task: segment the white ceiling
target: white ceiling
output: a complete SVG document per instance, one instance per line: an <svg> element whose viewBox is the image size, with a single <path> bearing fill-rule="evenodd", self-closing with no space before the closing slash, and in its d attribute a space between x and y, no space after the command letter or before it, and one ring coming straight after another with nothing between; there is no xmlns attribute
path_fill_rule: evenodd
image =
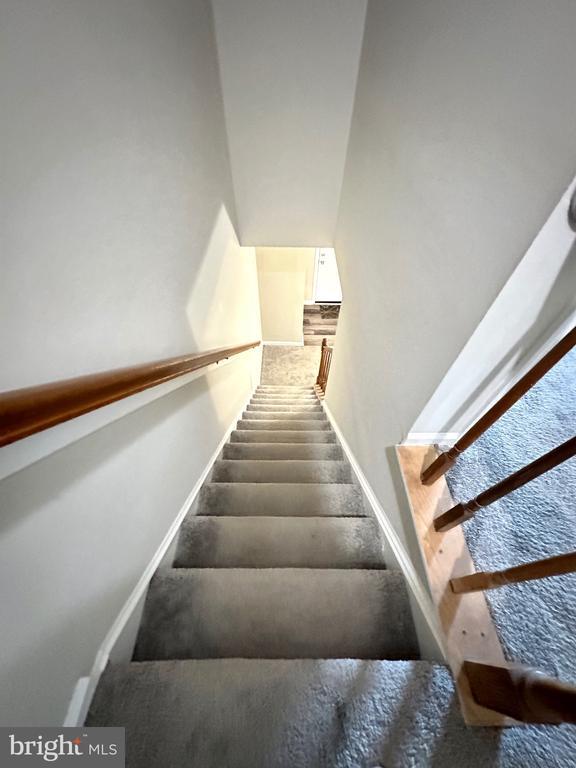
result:
<svg viewBox="0 0 576 768"><path fill-rule="evenodd" d="M243 245L330 245L333 241L363 35L366 0L213 0L214 15L240 238Z"/></svg>

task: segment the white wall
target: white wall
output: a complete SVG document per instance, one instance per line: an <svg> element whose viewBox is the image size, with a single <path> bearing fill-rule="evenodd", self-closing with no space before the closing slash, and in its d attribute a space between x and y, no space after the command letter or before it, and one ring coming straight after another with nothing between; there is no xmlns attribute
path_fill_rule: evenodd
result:
<svg viewBox="0 0 576 768"><path fill-rule="evenodd" d="M2 390L261 337L254 250L240 248L233 228L234 208L209 0L50 0L7 0L0 11L0 99L3 105L0 248L0 357ZM64 426L65 437L50 448L50 431L28 439L29 461L20 453L21 470L0 482L0 626L4 627L0 655L0 724L61 724L77 677L89 673L96 650L258 376L259 353L248 353L152 401L137 400L132 413L114 411L109 424L100 422L79 439L73 428L81 419ZM43 438L42 459L32 445Z"/></svg>
<svg viewBox="0 0 576 768"><path fill-rule="evenodd" d="M262 325L263 341L290 342L299 345L303 343L303 319L304 301L312 299L314 283L315 249L311 248L257 248L256 253Z"/></svg>
<svg viewBox="0 0 576 768"><path fill-rule="evenodd" d="M420 440L422 435L449 433L455 437L464 431L514 382L527 372L576 322L576 236L568 224L567 211L576 180L569 187L521 261L447 373L411 429L414 439Z"/></svg>
<svg viewBox="0 0 576 768"><path fill-rule="evenodd" d="M368 3L364 44L336 236L336 249L344 296L327 400L371 485L401 530L402 491L398 487L390 446L402 440L559 200L576 169L576 102L567 97L567 73L572 71L576 6L571 0L465 3L460 0L394 0Z"/></svg>
<svg viewBox="0 0 576 768"><path fill-rule="evenodd" d="M281 246L332 244L347 144L362 37L366 0L213 0L233 175L237 201L240 239L243 244Z"/></svg>

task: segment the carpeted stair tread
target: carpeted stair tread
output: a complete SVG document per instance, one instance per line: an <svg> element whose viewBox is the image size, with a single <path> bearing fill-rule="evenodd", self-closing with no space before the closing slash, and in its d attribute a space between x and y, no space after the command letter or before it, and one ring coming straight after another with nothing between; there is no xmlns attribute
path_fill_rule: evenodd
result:
<svg viewBox="0 0 576 768"><path fill-rule="evenodd" d="M491 728L466 728L460 715L452 677L444 666L426 661L379 661L307 659L287 660L218 659L151 662L111 665L104 673L88 714L87 726L118 726L126 728L127 768L528 768L566 768L573 763L576 730L570 726L528 726L499 730Z"/></svg>
<svg viewBox="0 0 576 768"><path fill-rule="evenodd" d="M168 569L157 574L150 585L134 654L134 660L237 657L248 658L418 658L418 648L404 579L400 571L328 569Z"/></svg>
<svg viewBox="0 0 576 768"><path fill-rule="evenodd" d="M274 483L205 483L199 495L198 514L205 515L232 516L244 515L253 516L292 516L301 517L314 516L365 517L366 513L361 490L356 484Z"/></svg>
<svg viewBox="0 0 576 768"><path fill-rule="evenodd" d="M252 399L257 399L263 401L267 400L272 401L282 400L296 402L304 402L308 401L319 400L317 393L313 392L298 393L268 393L255 391L252 395Z"/></svg>
<svg viewBox="0 0 576 768"><path fill-rule="evenodd" d="M247 420L295 420L299 421L306 420L313 420L328 421L324 412L321 408L320 410L304 411L259 411L247 410L243 412L242 419Z"/></svg>
<svg viewBox="0 0 576 768"><path fill-rule="evenodd" d="M342 460L343 454L341 447L333 443L274 443L242 443L230 442L223 448L223 458L240 460L251 459L267 460L282 459L321 460Z"/></svg>
<svg viewBox="0 0 576 768"><path fill-rule="evenodd" d="M298 396L305 395L316 395L317 393L314 387L303 387L265 386L256 388L255 393L260 394L268 394L272 395L276 394L285 395L294 395Z"/></svg>
<svg viewBox="0 0 576 768"><path fill-rule="evenodd" d="M286 385L286 384L281 385L260 383L256 389L278 390L276 389L291 390L313 390L314 386L310 384L307 385L301 384Z"/></svg>
<svg viewBox="0 0 576 768"><path fill-rule="evenodd" d="M334 432L330 430L289 430L275 429L259 430L253 429L247 430L237 429L232 432L229 441L233 443L237 442L266 443L270 442L293 443L336 443L336 437Z"/></svg>
<svg viewBox="0 0 576 768"><path fill-rule="evenodd" d="M298 397L294 396L270 395L254 394L251 398L251 402L264 403L268 403L272 404L277 402L282 403L296 404L300 403L307 404L317 404L321 402L316 395L307 395Z"/></svg>
<svg viewBox="0 0 576 768"><path fill-rule="evenodd" d="M240 567L273 568L283 567L298 568L385 568L378 527L374 520L366 518L226 517L204 516L191 516L185 520L180 532L174 567L195 568L236 568Z"/></svg>
<svg viewBox="0 0 576 768"><path fill-rule="evenodd" d="M327 420L308 418L300 420L287 418L265 419L242 418L237 424L237 429L282 430L301 430L305 431L316 430L329 430L330 426Z"/></svg>
<svg viewBox="0 0 576 768"><path fill-rule="evenodd" d="M298 400L260 399L251 398L248 405L272 407L276 407L277 410L283 410L287 408L297 408L302 406L306 409L311 406L320 407L321 409L321 401L317 399Z"/></svg>
<svg viewBox="0 0 576 768"><path fill-rule="evenodd" d="M282 413L320 413L324 413L321 406L318 404L306 405L294 405L276 404L272 405L260 404L251 404L246 407L246 412L265 413L271 412Z"/></svg>
<svg viewBox="0 0 576 768"><path fill-rule="evenodd" d="M352 483L352 478L350 466L347 462L331 460L326 461L310 460L232 460L223 459L215 461L211 479L212 482L265 483Z"/></svg>

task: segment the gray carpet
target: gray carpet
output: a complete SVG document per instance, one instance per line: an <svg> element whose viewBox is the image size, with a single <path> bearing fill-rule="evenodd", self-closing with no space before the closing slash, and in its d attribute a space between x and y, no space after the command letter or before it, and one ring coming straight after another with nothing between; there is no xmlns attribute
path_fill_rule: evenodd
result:
<svg viewBox="0 0 576 768"><path fill-rule="evenodd" d="M449 486L456 500L466 500L573 436L576 431L576 351L572 351L470 449L464 453L447 476ZM494 570L576 550L576 459L572 459L552 471L477 513L474 519L464 524L464 532L477 570ZM534 666L566 680L576 681L576 573L563 576L507 586L485 593L508 659Z"/></svg>
<svg viewBox="0 0 576 768"><path fill-rule="evenodd" d="M124 726L127 730L127 765L131 768L379 768L569 768L574 765L574 729L568 726L497 729L465 727L459 713L450 674L444 667L426 662L335 660L230 660L146 662L108 669L96 694L87 725Z"/></svg>
<svg viewBox="0 0 576 768"><path fill-rule="evenodd" d="M360 488L351 484L277 483L270 484L254 483L208 483L202 489L199 502L199 514L233 516L237 515L322 516L363 516L366 514Z"/></svg>
<svg viewBox="0 0 576 768"><path fill-rule="evenodd" d="M401 572L388 570L254 568L180 569L157 574L150 587L135 651L135 660L238 657L247 658L327 658L350 657L369 659L416 658L418 653L405 584Z"/></svg>
<svg viewBox="0 0 576 768"><path fill-rule="evenodd" d="M376 522L370 518L302 517L264 516L257 517L237 516L204 516L194 515L185 520L181 528L174 566L188 568L238 568L242 567L263 568L384 568L383 554Z"/></svg>
<svg viewBox="0 0 576 768"><path fill-rule="evenodd" d="M320 351L319 347L287 346L274 346L264 345L262 353L262 385L281 385L285 384L298 385L313 385L317 378L320 360Z"/></svg>
<svg viewBox="0 0 576 768"><path fill-rule="evenodd" d="M275 400L274 418L261 419L249 408L202 489L196 507L183 522L172 567L159 569L149 588L132 662L110 665L101 678L87 721L88 726L126 726L127 768L458 768L567 766L574 751L573 728L468 729L462 724L449 672L443 666L421 662L404 579L400 571L386 570L378 526L370 516L323 411L317 419L287 417L299 413L298 404L318 403L312 389L272 389L261 386L253 399L264 402L287 395L287 410Z"/></svg>
<svg viewBox="0 0 576 768"><path fill-rule="evenodd" d="M223 454L224 459L314 459L318 460L335 459L341 460L344 456L341 447L335 444L275 443L256 443L252 444L231 442L224 447Z"/></svg>

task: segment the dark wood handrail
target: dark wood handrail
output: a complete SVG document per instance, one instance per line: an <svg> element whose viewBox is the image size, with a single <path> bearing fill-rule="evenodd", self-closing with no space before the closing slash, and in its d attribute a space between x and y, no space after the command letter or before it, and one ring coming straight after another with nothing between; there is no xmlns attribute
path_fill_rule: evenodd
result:
<svg viewBox="0 0 576 768"><path fill-rule="evenodd" d="M473 517L478 510L489 505L576 455L576 436L567 441L491 487L470 501L459 503L442 514L434 520L434 527L436 531L443 532Z"/></svg>
<svg viewBox="0 0 576 768"><path fill-rule="evenodd" d="M468 660L463 663L462 671L468 680L473 698L480 705L501 713L522 722L559 724L564 722L576 723L576 686L563 683L538 671L522 666L501 666Z"/></svg>
<svg viewBox="0 0 576 768"><path fill-rule="evenodd" d="M531 562L494 572L480 572L451 579L450 583L452 591L459 594L496 588L509 584L534 580L576 572L576 552L568 553Z"/></svg>
<svg viewBox="0 0 576 768"><path fill-rule="evenodd" d="M431 465L423 470L421 479L424 484L431 484L448 471L459 455L471 445L527 392L576 345L576 328L573 328L546 354L479 419L449 450L440 454Z"/></svg>
<svg viewBox="0 0 576 768"><path fill-rule="evenodd" d="M174 357L143 364L92 374L32 387L0 393L0 446L4 446L81 415L167 381L207 366L260 345L260 341L254 341L246 344L220 348L184 356Z"/></svg>

